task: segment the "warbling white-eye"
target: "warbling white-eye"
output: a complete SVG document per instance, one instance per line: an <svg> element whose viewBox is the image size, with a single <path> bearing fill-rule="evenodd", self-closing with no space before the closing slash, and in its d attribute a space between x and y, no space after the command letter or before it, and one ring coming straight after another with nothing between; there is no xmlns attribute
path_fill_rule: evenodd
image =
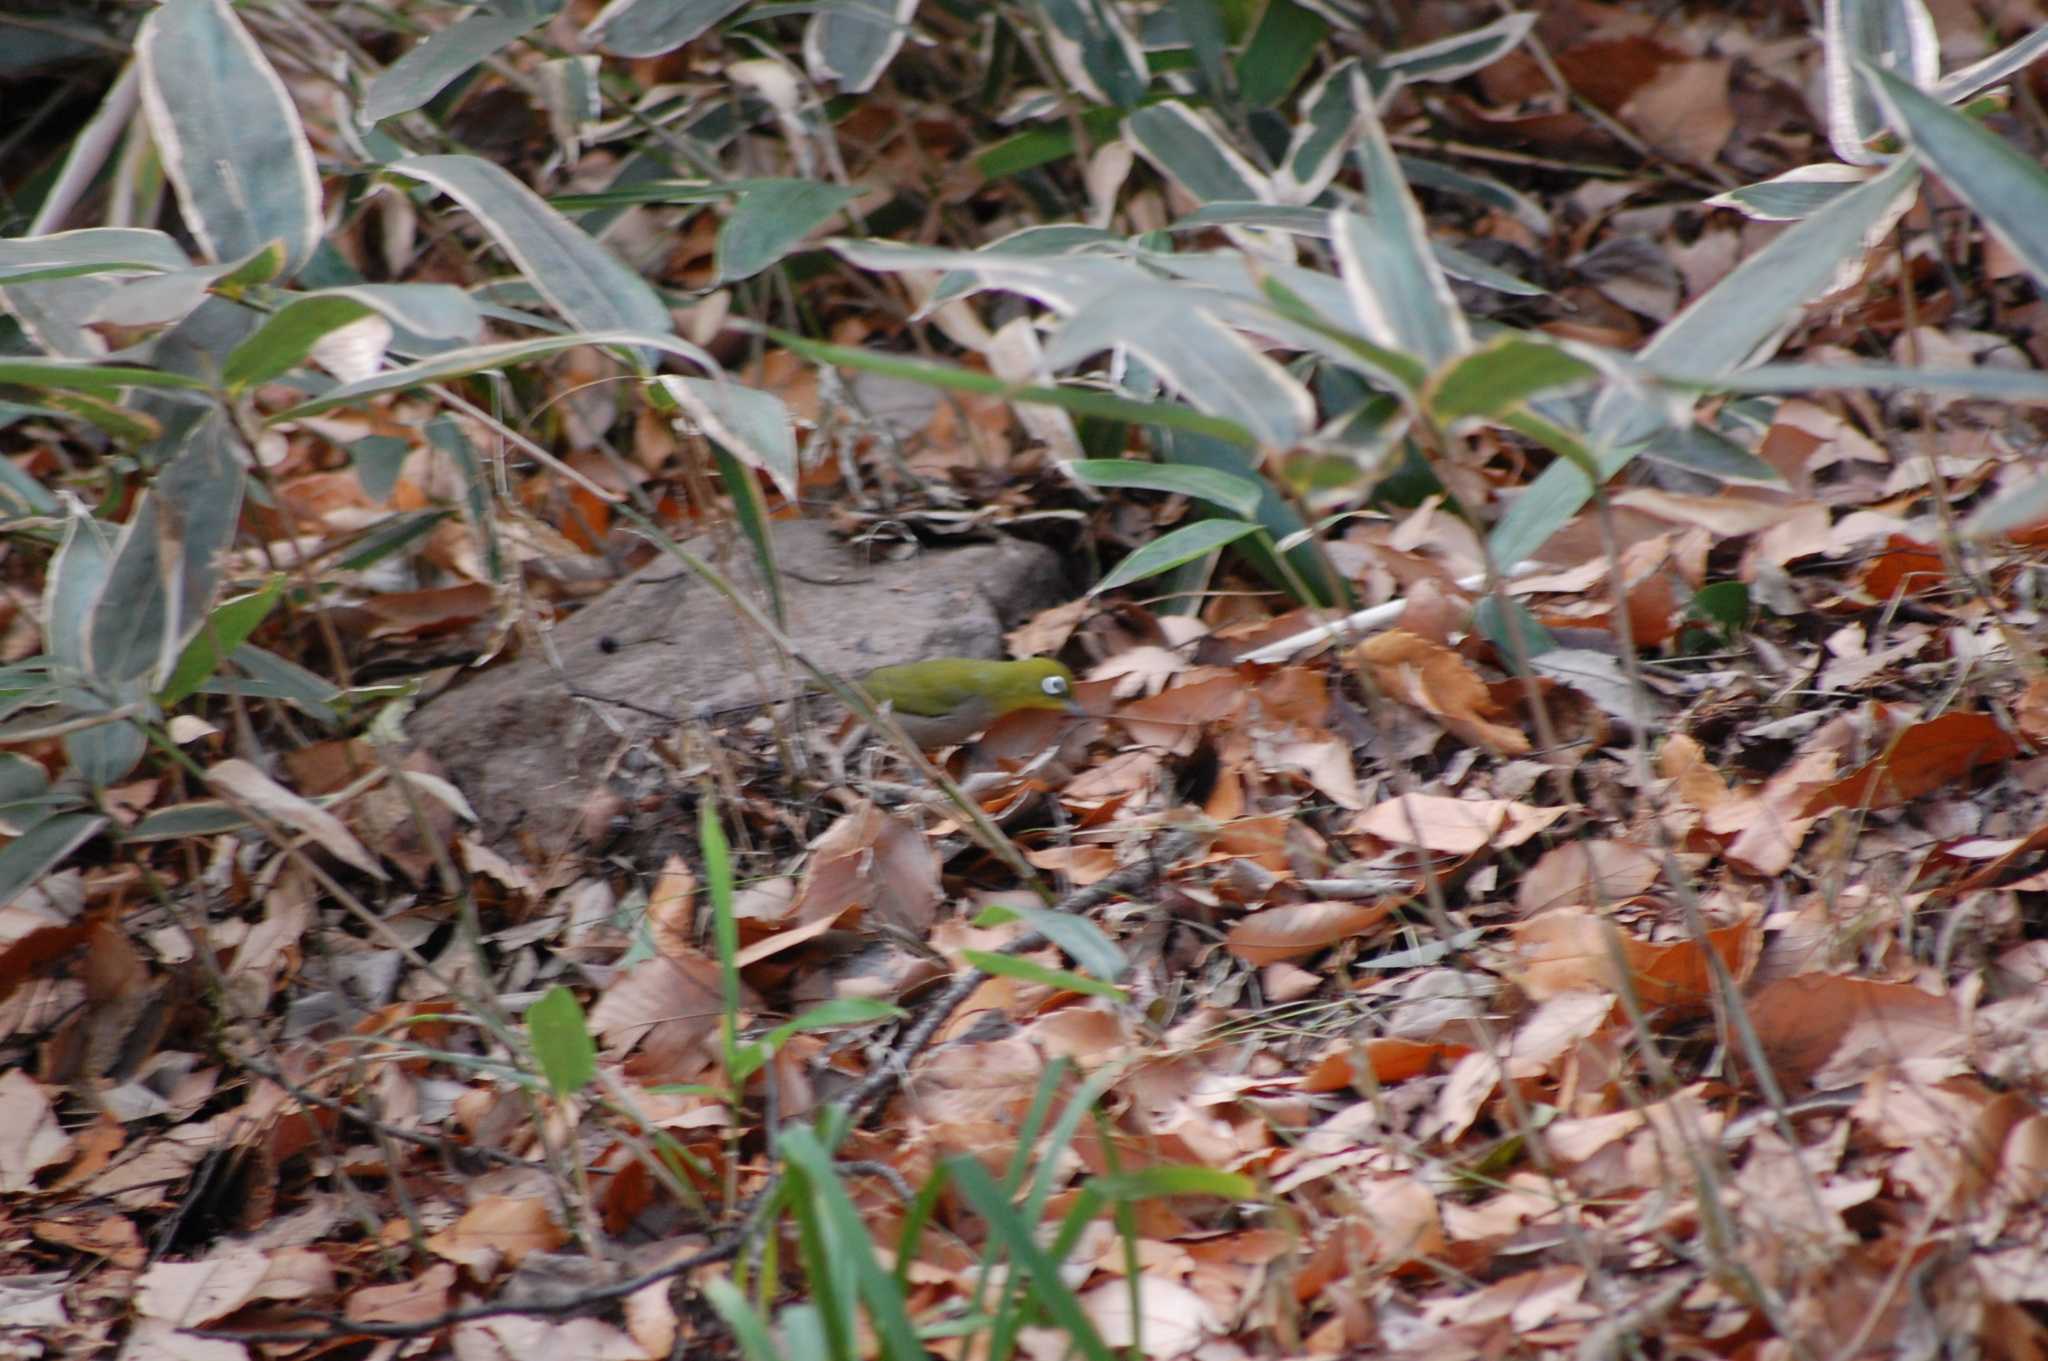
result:
<svg viewBox="0 0 2048 1361"><path fill-rule="evenodd" d="M859 678L862 686L878 703L888 703L897 722L911 739L927 749L962 744L1008 713L1030 709L1081 712L1073 701L1074 678L1066 666L1045 657L1003 662L960 658L938 658L879 668Z"/></svg>

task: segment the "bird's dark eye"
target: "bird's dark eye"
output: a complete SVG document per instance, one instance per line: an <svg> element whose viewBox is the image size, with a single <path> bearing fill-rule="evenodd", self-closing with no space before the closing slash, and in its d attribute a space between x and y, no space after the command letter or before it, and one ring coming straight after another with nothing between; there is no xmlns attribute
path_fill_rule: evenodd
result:
<svg viewBox="0 0 2048 1361"><path fill-rule="evenodd" d="M1046 695L1053 697L1061 697L1067 695L1069 688L1068 683L1064 677L1056 676L1046 676L1041 683L1041 688Z"/></svg>

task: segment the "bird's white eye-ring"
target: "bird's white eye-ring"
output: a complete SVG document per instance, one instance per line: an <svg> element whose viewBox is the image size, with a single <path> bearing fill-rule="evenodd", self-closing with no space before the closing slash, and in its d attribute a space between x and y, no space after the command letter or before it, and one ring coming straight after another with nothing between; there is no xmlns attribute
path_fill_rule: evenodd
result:
<svg viewBox="0 0 2048 1361"><path fill-rule="evenodd" d="M1069 692L1069 684L1065 678L1057 675L1043 677L1041 684L1041 689L1048 697L1065 697Z"/></svg>

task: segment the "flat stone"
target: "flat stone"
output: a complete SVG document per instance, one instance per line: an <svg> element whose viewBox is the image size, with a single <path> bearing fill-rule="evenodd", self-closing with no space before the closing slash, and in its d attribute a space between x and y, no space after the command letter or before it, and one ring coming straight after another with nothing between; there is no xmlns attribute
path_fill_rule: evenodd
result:
<svg viewBox="0 0 2048 1361"><path fill-rule="evenodd" d="M690 717L791 695L802 688L802 673L710 586L683 565L663 555L551 630L558 670L538 650L460 681L419 709L408 728L472 803L488 840L551 853L568 849L584 808L620 752L665 733ZM786 631L809 658L828 670L852 676L878 666L937 656L1000 657L1003 631L1067 594L1059 557L1043 546L1006 538L945 548L918 547L901 559L845 543L816 521L775 523L771 536L788 614ZM685 545L765 606L768 597L747 540L735 532L723 552L707 537ZM572 697L571 692L630 701L634 708Z"/></svg>

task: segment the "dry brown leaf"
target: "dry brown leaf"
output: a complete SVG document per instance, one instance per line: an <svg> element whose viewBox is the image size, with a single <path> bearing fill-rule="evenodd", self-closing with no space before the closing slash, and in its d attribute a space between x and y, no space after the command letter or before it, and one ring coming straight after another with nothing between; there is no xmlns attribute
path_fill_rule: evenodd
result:
<svg viewBox="0 0 2048 1361"><path fill-rule="evenodd" d="M1134 1326L1131 1283L1115 1278L1082 1292L1077 1300L1105 1344L1123 1350L1142 1340L1141 1355L1162 1360L1189 1355L1208 1338L1225 1330L1223 1316L1206 1300L1182 1284L1150 1272L1137 1278L1138 1314L1143 1326ZM1064 1344L1053 1354L1065 1354Z"/></svg>
<svg viewBox="0 0 2048 1361"><path fill-rule="evenodd" d="M339 819L319 806L282 787L251 763L232 757L207 769L204 776L209 786L240 805L248 807L263 818L282 824L285 829L309 835L331 854L378 880L387 877L376 861Z"/></svg>
<svg viewBox="0 0 2048 1361"><path fill-rule="evenodd" d="M1949 1076L1922 1060L1899 1065L1889 1077L1868 1082L1850 1114L1859 1131L1901 1151L1887 1174L1913 1189L1921 1203L1967 1212L1981 1209L1984 1195L1994 1187L2001 1152L2010 1134L2032 1114L2032 1104L2012 1092L1996 1092L1968 1075Z"/></svg>
<svg viewBox="0 0 2048 1361"><path fill-rule="evenodd" d="M128 1216L102 1212L76 1217L53 1217L36 1220L31 1227L37 1237L50 1243L88 1254L124 1271L137 1271L147 1263L147 1250L133 1221Z"/></svg>
<svg viewBox="0 0 2048 1361"><path fill-rule="evenodd" d="M805 924L822 918L837 922L856 909L870 926L892 926L920 936L930 927L941 898L937 858L922 833L908 823L865 802L833 824L815 843L798 892L794 913Z"/></svg>
<svg viewBox="0 0 2048 1361"><path fill-rule="evenodd" d="M198 1327L217 1320L257 1300L302 1300L330 1295L334 1287L333 1269L324 1256L305 1248L283 1248L265 1252L246 1247L218 1250L195 1262L158 1262L136 1280L138 1312L185 1327Z"/></svg>
<svg viewBox="0 0 2048 1361"><path fill-rule="evenodd" d="M468 1270L474 1280L489 1281L503 1266L516 1267L532 1252L550 1251L567 1241L567 1232L555 1222L548 1202L540 1196L489 1196L463 1214L454 1224L424 1239L426 1248Z"/></svg>
<svg viewBox="0 0 2048 1361"><path fill-rule="evenodd" d="M1209 668L1197 668L1186 672L1168 690L1122 705L1114 715L1136 744L1158 748L1182 756L1193 752L1200 743L1204 726L1232 720L1242 711L1248 696L1244 679L1235 672Z"/></svg>
<svg viewBox="0 0 2048 1361"><path fill-rule="evenodd" d="M694 947L696 938L694 914L696 878L688 863L679 856L671 855L662 866L649 890L645 917L656 953L681 956Z"/></svg>
<svg viewBox="0 0 2048 1361"><path fill-rule="evenodd" d="M2038 676L2029 681L2024 691L2013 707L2014 719L2022 734L2037 748L2048 747L2048 677Z"/></svg>
<svg viewBox="0 0 2048 1361"><path fill-rule="evenodd" d="M1759 789L1748 789L1732 796L1708 813L1704 824L1707 831L1730 838L1723 855L1728 861L1762 877L1776 877L1791 865L1815 817L1801 813L1818 790L1828 786L1838 768L1833 753L1815 750L1796 757Z"/></svg>
<svg viewBox="0 0 2048 1361"><path fill-rule="evenodd" d="M453 1353L467 1361L529 1361L536 1356L573 1358L577 1361L658 1361L639 1342L613 1324L592 1318L552 1319L511 1316L464 1321L454 1327Z"/></svg>
<svg viewBox="0 0 2048 1361"><path fill-rule="evenodd" d="M354 1321L402 1324L416 1324L446 1312L449 1306L449 1294L456 1282L455 1267L446 1263L434 1263L408 1281L379 1286L369 1286L351 1292L346 1303L345 1316Z"/></svg>
<svg viewBox="0 0 2048 1361"><path fill-rule="evenodd" d="M604 990L589 1013L589 1025L614 1054L622 1054L645 1041L669 1054L695 1046L714 1031L724 1006L718 965L693 948L685 952L645 959L617 978ZM749 997L742 1004L756 1005Z"/></svg>
<svg viewBox="0 0 2048 1361"><path fill-rule="evenodd" d="M1061 652L1095 603L1091 597L1083 596L1072 601L1042 610L1005 635L1005 644L1011 657L1053 656Z"/></svg>
<svg viewBox="0 0 2048 1361"><path fill-rule="evenodd" d="M1558 907L1602 907L1620 904L1651 888L1661 871L1660 859L1647 848L1632 842L1598 839L1565 843L1546 852L1523 877L1517 888L1517 908L1527 917Z"/></svg>
<svg viewBox="0 0 2048 1361"><path fill-rule="evenodd" d="M1298 771L1311 786L1340 808L1357 809L1364 807L1349 743L1334 739L1275 743L1264 755L1267 768L1276 771Z"/></svg>
<svg viewBox="0 0 2048 1361"><path fill-rule="evenodd" d="M1035 867L1066 875L1078 888L1098 882L1117 869L1117 853L1113 846L1097 844L1040 847L1025 852L1025 858Z"/></svg>
<svg viewBox="0 0 2048 1361"><path fill-rule="evenodd" d="M1366 667L1376 685L1390 697L1432 714L1453 735L1479 744L1500 755L1526 755L1532 747L1522 732L1492 721L1500 712L1484 681L1464 658L1447 648L1404 630L1390 630L1361 643L1353 652L1354 659Z"/></svg>
<svg viewBox="0 0 2048 1361"><path fill-rule="evenodd" d="M1805 974L1773 981L1744 1003L1771 1063L1782 1079L1824 1087L1847 1085L1876 1068L1909 1060L1946 1058L1962 1053L1968 1036L1954 1001L1906 985L1827 974Z"/></svg>
<svg viewBox="0 0 2048 1361"><path fill-rule="evenodd" d="M1391 904L1348 901L1304 903L1272 908L1247 915L1233 925L1226 939L1226 947L1237 957L1257 967L1311 955L1342 940L1363 934L1390 916Z"/></svg>
<svg viewBox="0 0 2048 1361"><path fill-rule="evenodd" d="M1730 62L1726 59L1703 58L1672 63L1663 68L1655 79L1637 91L1618 112L1618 116L1660 152L1695 166L1712 166L1737 124L1729 99Z"/></svg>
<svg viewBox="0 0 2048 1361"><path fill-rule="evenodd" d="M1370 835L1395 845L1416 845L1442 854L1467 855L1485 848L1504 849L1521 844L1548 827L1569 810L1562 807L1542 808L1511 800L1491 799L1468 800L1436 795L1417 794L1388 799L1359 813L1346 824L1347 833Z"/></svg>
<svg viewBox="0 0 2048 1361"><path fill-rule="evenodd" d="M1428 1301L1423 1305L1423 1317L1435 1325L1488 1323L1506 1318L1520 1334L1547 1324L1564 1312L1582 1318L1597 1317L1601 1311L1580 1304L1586 1282L1585 1268L1573 1265L1555 1265L1517 1273L1477 1290Z"/></svg>

